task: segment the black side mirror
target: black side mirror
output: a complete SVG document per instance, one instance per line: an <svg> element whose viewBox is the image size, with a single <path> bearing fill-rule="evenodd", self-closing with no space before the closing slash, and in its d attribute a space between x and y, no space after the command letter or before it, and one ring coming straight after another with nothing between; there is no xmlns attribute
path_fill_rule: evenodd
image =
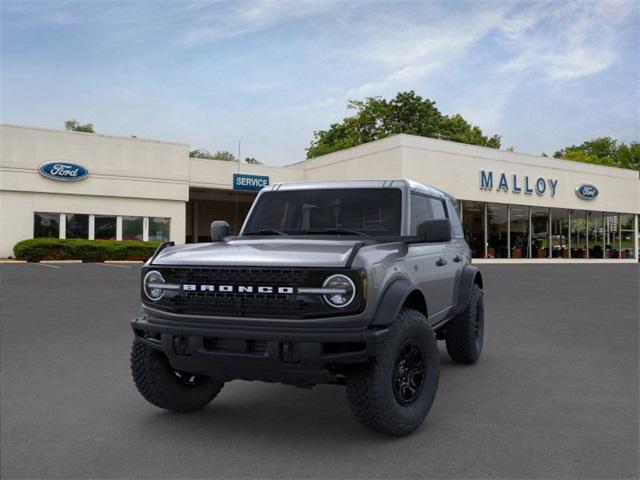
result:
<svg viewBox="0 0 640 480"><path fill-rule="evenodd" d="M218 220L211 223L210 232L210 237L212 242L221 242L225 237L229 235L230 225L225 221Z"/></svg>
<svg viewBox="0 0 640 480"><path fill-rule="evenodd" d="M418 225L417 230L417 236L424 242L428 242L432 243L439 242L445 242L450 241L452 237L451 228L451 222L447 219L434 219L425 221Z"/></svg>

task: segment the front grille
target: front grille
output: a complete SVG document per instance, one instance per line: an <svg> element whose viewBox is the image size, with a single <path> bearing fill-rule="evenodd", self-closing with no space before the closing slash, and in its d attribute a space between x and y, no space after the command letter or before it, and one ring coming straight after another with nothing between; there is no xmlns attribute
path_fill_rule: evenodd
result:
<svg viewBox="0 0 640 480"><path fill-rule="evenodd" d="M279 269L223 268L179 268L175 267L161 270L167 282L184 283L207 283L236 285L240 284L251 285L296 286L308 285L314 272L310 270L296 269Z"/></svg>
<svg viewBox="0 0 640 480"><path fill-rule="evenodd" d="M182 313L232 315L252 315L267 316L278 315L288 317L302 316L307 308L309 303L295 295L255 294L212 293L198 292L186 292L170 299L168 303L177 311Z"/></svg>
<svg viewBox="0 0 640 480"><path fill-rule="evenodd" d="M321 296L308 294L256 293L235 293L181 290L174 293L167 294L160 301L153 304L154 308L159 308L182 314L213 315L222 316L285 318L310 318L331 315L352 313L362 306L360 293L351 306L338 312L325 304ZM160 271L167 283L203 285L223 285L232 286L245 285L274 287L274 292L280 287L320 287L325 279L337 270L302 269L179 267L153 268ZM354 281L357 287L362 283L360 273L351 271L345 271Z"/></svg>

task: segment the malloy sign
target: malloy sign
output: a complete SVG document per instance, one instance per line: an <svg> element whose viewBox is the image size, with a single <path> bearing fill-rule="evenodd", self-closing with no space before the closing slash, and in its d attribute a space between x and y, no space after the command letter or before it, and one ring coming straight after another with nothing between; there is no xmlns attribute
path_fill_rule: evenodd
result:
<svg viewBox="0 0 640 480"><path fill-rule="evenodd" d="M534 193L540 196L548 195L554 197L557 191L558 183L557 179L538 177L531 177L528 175L508 174L503 172L494 174L494 171L480 170L480 190L493 190L506 192L530 194Z"/></svg>

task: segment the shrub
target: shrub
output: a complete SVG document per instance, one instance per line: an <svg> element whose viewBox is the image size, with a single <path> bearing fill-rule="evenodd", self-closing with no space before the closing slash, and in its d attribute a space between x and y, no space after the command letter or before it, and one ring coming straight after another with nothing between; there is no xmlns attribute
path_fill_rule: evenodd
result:
<svg viewBox="0 0 640 480"><path fill-rule="evenodd" d="M146 260L152 256L160 242L99 240L39 238L20 241L13 248L15 258L32 262L43 260L81 260L85 262L101 262L107 260Z"/></svg>

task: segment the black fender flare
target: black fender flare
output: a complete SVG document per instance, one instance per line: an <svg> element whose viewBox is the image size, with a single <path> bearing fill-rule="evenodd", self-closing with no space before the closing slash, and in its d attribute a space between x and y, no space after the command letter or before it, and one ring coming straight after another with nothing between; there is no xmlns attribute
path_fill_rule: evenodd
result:
<svg viewBox="0 0 640 480"><path fill-rule="evenodd" d="M477 284L483 289L483 281L482 276L478 268L468 263L461 272L457 287L455 298L455 305L454 312L456 315L462 313L465 309L469 301L472 285Z"/></svg>
<svg viewBox="0 0 640 480"><path fill-rule="evenodd" d="M390 324L395 320L407 298L417 287L405 279L401 278L393 281L389 284L382 295L375 314L369 326L385 326Z"/></svg>

